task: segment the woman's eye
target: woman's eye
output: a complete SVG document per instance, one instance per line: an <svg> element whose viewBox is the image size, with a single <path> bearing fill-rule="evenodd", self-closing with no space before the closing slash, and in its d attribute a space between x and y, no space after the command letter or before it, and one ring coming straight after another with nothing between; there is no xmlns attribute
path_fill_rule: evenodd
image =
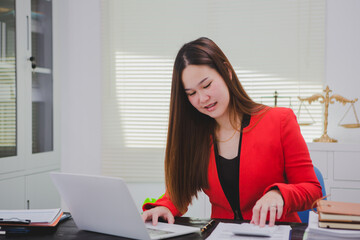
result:
<svg viewBox="0 0 360 240"><path fill-rule="evenodd" d="M203 87L204 88L208 88L212 83L211 81L210 83Z"/></svg>
<svg viewBox="0 0 360 240"><path fill-rule="evenodd" d="M195 95L196 92L192 92L187 94L189 95L187 96L191 96Z"/></svg>

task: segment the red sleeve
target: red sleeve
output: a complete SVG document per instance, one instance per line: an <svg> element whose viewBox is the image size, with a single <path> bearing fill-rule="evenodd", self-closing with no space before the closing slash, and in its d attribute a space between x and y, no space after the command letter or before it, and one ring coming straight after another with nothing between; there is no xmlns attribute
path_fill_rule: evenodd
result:
<svg viewBox="0 0 360 240"><path fill-rule="evenodd" d="M166 207L170 210L174 217L182 216L183 214L177 210L177 209L171 201L169 197L167 191L163 196L154 203L147 203L143 205L143 211L145 211L157 206L162 206Z"/></svg>
<svg viewBox="0 0 360 240"><path fill-rule="evenodd" d="M295 212L310 209L314 201L322 196L321 186L316 176L306 143L300 131L300 128L297 122L296 117L290 108L289 111L282 112L281 121L281 141L283 146L283 150L285 165L285 178L287 179L287 183L275 183L266 188L264 192L265 193L274 187L278 187L284 199L284 216L289 212Z"/></svg>

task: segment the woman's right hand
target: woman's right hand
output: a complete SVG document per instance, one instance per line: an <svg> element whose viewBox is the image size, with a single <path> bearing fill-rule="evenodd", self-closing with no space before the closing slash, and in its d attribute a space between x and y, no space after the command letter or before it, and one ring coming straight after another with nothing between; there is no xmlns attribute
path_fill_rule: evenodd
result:
<svg viewBox="0 0 360 240"><path fill-rule="evenodd" d="M152 220L152 224L155 226L158 222L158 218L161 217L167 221L169 222L167 223L173 224L175 221L174 217L170 210L166 207L162 206L158 206L153 208L152 208L142 213L142 218L144 222L150 220Z"/></svg>

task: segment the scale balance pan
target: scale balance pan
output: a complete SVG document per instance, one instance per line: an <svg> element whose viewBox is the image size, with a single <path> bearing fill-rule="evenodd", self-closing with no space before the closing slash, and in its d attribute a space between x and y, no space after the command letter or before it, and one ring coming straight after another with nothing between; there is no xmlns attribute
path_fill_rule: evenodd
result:
<svg viewBox="0 0 360 240"><path fill-rule="evenodd" d="M342 127L347 128L360 128L360 123L355 123L357 124L341 124Z"/></svg>
<svg viewBox="0 0 360 240"><path fill-rule="evenodd" d="M313 124L312 122L302 122L298 123L300 126L309 126Z"/></svg>

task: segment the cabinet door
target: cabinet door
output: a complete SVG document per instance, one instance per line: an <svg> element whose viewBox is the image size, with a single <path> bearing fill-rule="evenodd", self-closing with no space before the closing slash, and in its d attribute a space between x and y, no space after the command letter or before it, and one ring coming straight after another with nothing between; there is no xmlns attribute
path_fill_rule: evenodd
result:
<svg viewBox="0 0 360 240"><path fill-rule="evenodd" d="M24 193L25 186L25 182L24 177L18 177L14 178L7 179L0 181L0 190L1 194L0 209L24 209L25 207L25 191Z"/></svg>
<svg viewBox="0 0 360 240"><path fill-rule="evenodd" d="M0 165L5 166L0 168L0 173L3 173L40 168L57 164L59 160L59 141L57 96L54 91L55 86L53 78L52 31L52 0L1 0L0 5L0 122Z"/></svg>
<svg viewBox="0 0 360 240"><path fill-rule="evenodd" d="M0 83L0 174L17 171L23 169L23 158L19 157L19 153L25 148L21 141L21 137L25 137L20 132L24 135L23 125L19 124L19 118L25 116L19 111L18 104L23 100L19 98L18 89L18 79L22 77L21 74L17 76L16 48L17 16L15 0L2 0L0 3Z"/></svg>
<svg viewBox="0 0 360 240"><path fill-rule="evenodd" d="M58 133L57 121L59 118L55 119L54 115L58 113L55 106L56 102L54 91L53 66L52 41L52 1L46 0L30 0L30 13L29 34L30 36L28 45L31 46L28 58L31 69L30 75L31 91L28 97L28 109L31 109L27 123L27 130L32 139L28 139L31 144L27 145L27 152L31 153L30 158L27 162L27 169L31 169L51 165L57 163L59 158Z"/></svg>
<svg viewBox="0 0 360 240"><path fill-rule="evenodd" d="M43 172L45 173L40 173L26 176L26 207L32 209L60 208L61 203L60 201L60 197L52 181L48 172Z"/></svg>

